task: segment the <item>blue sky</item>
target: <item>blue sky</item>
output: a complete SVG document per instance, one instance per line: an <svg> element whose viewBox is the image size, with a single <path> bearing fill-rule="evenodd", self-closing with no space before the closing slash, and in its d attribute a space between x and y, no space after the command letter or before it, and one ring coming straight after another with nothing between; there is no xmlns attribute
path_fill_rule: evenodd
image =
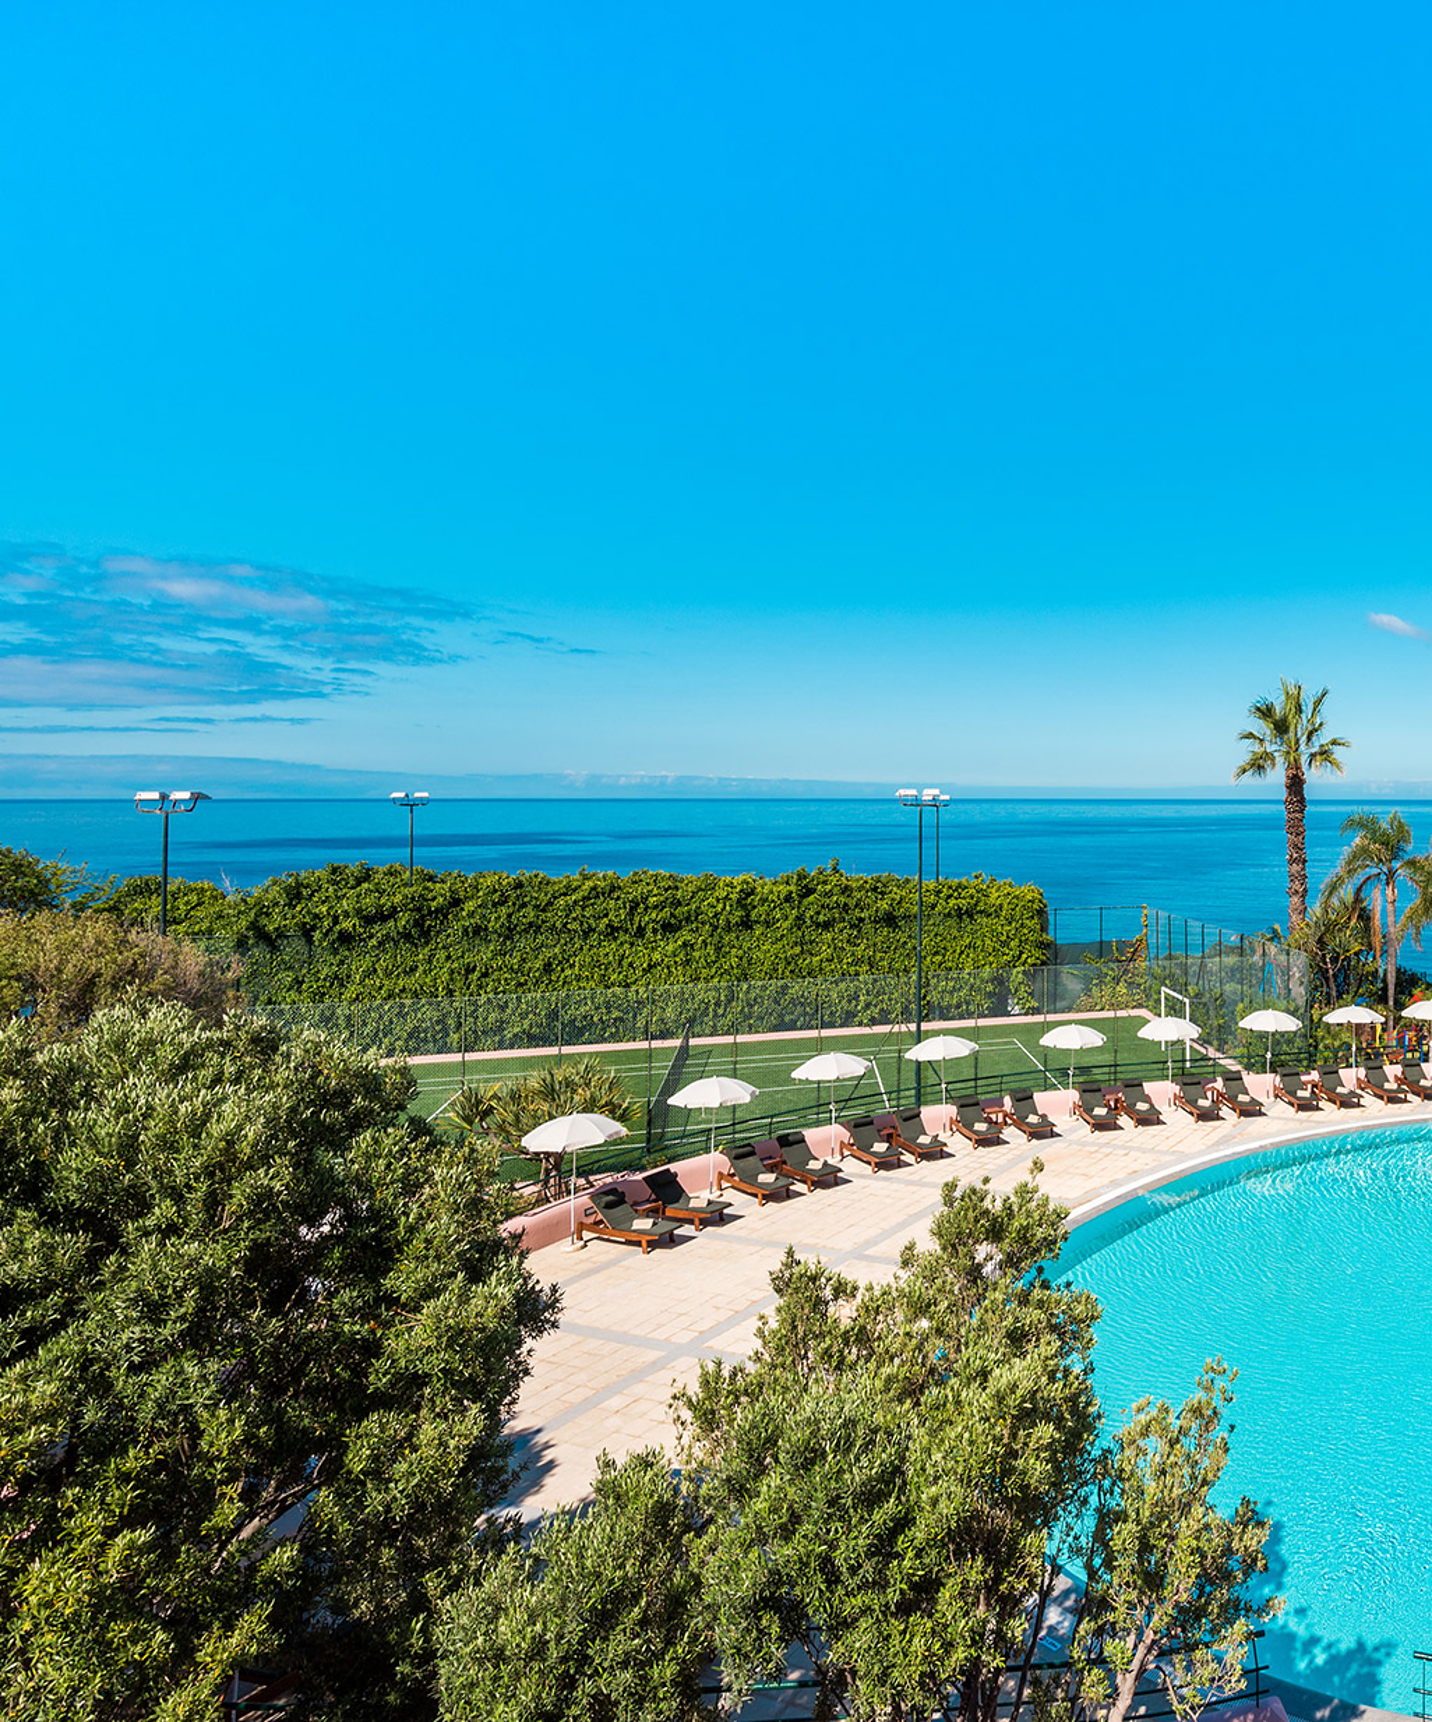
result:
<svg viewBox="0 0 1432 1722"><path fill-rule="evenodd" d="M561 5L80 5L51 0L7 12L0 335L0 746L13 784L41 757L113 758L123 788L134 758L271 760L403 776L567 772L1136 787L1225 781L1246 702L1285 675L1326 684L1358 779L1432 779L1427 721L1432 355L1427 8L1404 5L891 4Z"/></svg>

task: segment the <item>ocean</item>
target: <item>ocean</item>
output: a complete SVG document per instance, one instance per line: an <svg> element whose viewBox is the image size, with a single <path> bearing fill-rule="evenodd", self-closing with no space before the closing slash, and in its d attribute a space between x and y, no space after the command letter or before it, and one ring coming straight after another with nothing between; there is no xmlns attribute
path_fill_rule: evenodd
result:
<svg viewBox="0 0 1432 1722"><path fill-rule="evenodd" d="M1254 932L1287 920L1282 801L1108 799L952 800L939 819L939 871L944 876L977 872L1037 884L1055 908L1149 904L1235 931ZM416 814L417 864L438 870L533 870L556 875L581 869L773 874L837 861L847 872L915 872L916 814L891 800L657 799L438 799ZM245 888L280 873L342 861L406 862L408 817L385 800L221 800L171 820L171 875ZM160 822L120 800L38 800L3 804L0 842L123 876L159 871ZM1319 799L1308 810L1310 880L1315 890L1341 852L1340 823L1356 803ZM1420 846L1432 839L1432 802L1402 803ZM935 820L926 814L926 876L935 874Z"/></svg>

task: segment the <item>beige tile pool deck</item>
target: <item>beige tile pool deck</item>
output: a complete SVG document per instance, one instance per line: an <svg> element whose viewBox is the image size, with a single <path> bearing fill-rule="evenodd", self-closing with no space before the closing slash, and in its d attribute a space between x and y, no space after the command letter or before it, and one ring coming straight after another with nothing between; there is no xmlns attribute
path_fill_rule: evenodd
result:
<svg viewBox="0 0 1432 1722"><path fill-rule="evenodd" d="M945 1158L877 1173L850 1159L837 1186L758 1205L735 1191L726 1224L690 1231L644 1256L635 1246L594 1240L578 1253L553 1247L534 1252L530 1264L544 1282L560 1282L564 1305L559 1329L539 1343L512 1427L524 1471L509 1504L526 1518L587 1497L597 1455L603 1448L617 1458L645 1445L672 1449L668 1404L673 1388L693 1380L704 1357L742 1358L753 1344L757 1318L774 1304L768 1279L788 1244L861 1280L876 1281L894 1273L905 1241L924 1238L946 1181L989 1179L994 1190L1008 1190L1027 1174L1035 1154L1045 1163L1039 1186L1073 1211L1117 1196L1132 1180L1181 1176L1204 1161L1316 1136L1432 1119L1432 1103L1384 1106L1368 1096L1359 1110L1298 1115L1274 1101L1263 1118L1207 1124L1173 1112L1162 1126L1095 1133L1077 1120L1058 1119L1060 1135L1039 1143L957 1149Z"/></svg>

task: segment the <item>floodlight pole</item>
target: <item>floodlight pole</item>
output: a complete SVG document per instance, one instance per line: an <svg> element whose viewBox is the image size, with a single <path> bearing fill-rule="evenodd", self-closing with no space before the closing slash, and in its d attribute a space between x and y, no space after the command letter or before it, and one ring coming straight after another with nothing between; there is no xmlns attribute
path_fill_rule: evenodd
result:
<svg viewBox="0 0 1432 1722"><path fill-rule="evenodd" d="M926 800L934 808L935 826L934 883L939 884L941 877L940 842L940 815L942 807L948 804L950 797L942 792L926 790Z"/></svg>
<svg viewBox="0 0 1432 1722"><path fill-rule="evenodd" d="M416 792L401 791L390 794L390 802L407 809L409 817L408 883L412 885L414 873L414 817L417 809L428 804L429 796L427 792Z"/></svg>
<svg viewBox="0 0 1432 1722"><path fill-rule="evenodd" d="M167 933L168 879L169 871L169 821L172 814L192 812L199 802L210 799L206 793L194 791L148 791L135 793L135 806L137 811L159 815L162 821L161 868L161 896L159 930L161 937Z"/></svg>
<svg viewBox="0 0 1432 1722"><path fill-rule="evenodd" d="M923 817L926 806L934 806L937 816L943 793L937 789L927 789L922 792L912 789L902 789L897 792L897 799L902 806L913 807L917 810L917 885L916 908L915 997L915 1044L919 1042L923 1035ZM915 1101L917 1108L922 1102L922 1064L918 1059L915 1063Z"/></svg>

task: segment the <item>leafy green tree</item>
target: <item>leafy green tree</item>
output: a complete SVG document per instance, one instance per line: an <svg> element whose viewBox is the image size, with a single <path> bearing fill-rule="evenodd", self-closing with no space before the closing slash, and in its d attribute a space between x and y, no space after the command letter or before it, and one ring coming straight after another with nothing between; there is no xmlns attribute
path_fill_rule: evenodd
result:
<svg viewBox="0 0 1432 1722"><path fill-rule="evenodd" d="M86 908L109 892L112 881L96 881L84 866L68 864L62 855L54 860L45 860L26 850L0 846L0 914L26 915L40 911L54 911L65 907Z"/></svg>
<svg viewBox="0 0 1432 1722"><path fill-rule="evenodd" d="M207 924L215 915L222 915L227 894L212 882L171 877L169 881L168 923L172 926L197 936L208 931ZM160 874L131 876L106 892L96 906L131 925L157 929L160 913L162 884Z"/></svg>
<svg viewBox="0 0 1432 1722"><path fill-rule="evenodd" d="M405 1113L410 1078L315 1036L288 1041L243 1015L208 1025L177 1005L99 1013L71 1040L45 1044L22 1022L0 1032L0 1651L9 1713L34 1718L212 1718L219 1684L238 1661L301 1669L306 1698L342 1718L413 1718L433 1713L435 1611L479 1566L488 1514L510 1485L510 1446L501 1429L526 1371L526 1345L554 1324L556 1307L500 1224L506 1210L489 1149L438 1139Z"/></svg>
<svg viewBox="0 0 1432 1722"><path fill-rule="evenodd" d="M1097 1304L1088 1294L1051 1285L1038 1265L1058 1253L1064 1213L1027 1184L999 1202L982 1187L960 1191L947 1185L930 1249L907 1249L893 1285L861 1288L821 1265L788 1257L772 1281L779 1299L747 1365L704 1364L698 1384L676 1399L685 1465L700 1479L701 1505L712 1521L700 1554L721 1663L737 1697L754 1681L780 1672L790 1643L800 1644L818 1677L817 1714L907 1719L929 1715L953 1684L963 1687L964 1715L987 1722L995 1715L1003 1667L1022 1645L1029 1600L1044 1578L1046 1554L1083 1497L1097 1413L1088 1371Z"/></svg>
<svg viewBox="0 0 1432 1722"><path fill-rule="evenodd" d="M1373 955L1375 937L1368 903L1348 886L1329 889L1326 884L1306 919L1287 941L1292 948L1307 954L1325 1007L1356 998L1379 985L1380 976ZM1345 1044L1345 1037L1338 1030L1330 1044Z"/></svg>
<svg viewBox="0 0 1432 1722"><path fill-rule="evenodd" d="M1345 892L1368 914L1374 961L1384 960L1389 1034L1394 1029L1399 952L1402 940L1410 935L1420 946L1421 933L1432 917L1432 854L1413 853L1411 827L1397 810L1385 818L1360 810L1344 819L1341 833L1354 839L1323 886L1322 899L1331 908ZM1399 896L1406 890L1408 899L1399 911Z"/></svg>
<svg viewBox="0 0 1432 1722"><path fill-rule="evenodd" d="M1236 781L1248 776L1263 778L1278 770L1283 774L1288 877L1290 932L1301 924L1307 912L1306 779L1309 772L1325 771L1344 772L1337 750L1351 746L1345 738L1327 736L1322 710L1328 691L1325 687L1308 699L1301 683L1282 679L1280 695L1259 697L1248 709L1253 726L1240 732L1238 739L1248 745L1248 753L1232 774Z"/></svg>
<svg viewBox="0 0 1432 1722"><path fill-rule="evenodd" d="M98 1010L126 1001L168 999L184 1004L209 1021L217 1021L238 1002L236 963L231 959L215 962L189 943L129 928L101 915L37 909L23 916L13 912L0 914L0 1017L25 1013L38 1033L51 1039L75 1032Z"/></svg>
<svg viewBox="0 0 1432 1722"><path fill-rule="evenodd" d="M1236 1688L1252 1631L1282 1606L1277 1599L1253 1603L1249 1586L1268 1569L1265 1548L1270 1526L1246 1496L1225 1516L1211 1498L1226 1465L1229 1445L1221 1414L1232 1401L1232 1371L1215 1359L1205 1365L1195 1392L1176 1413L1166 1403L1141 1400L1100 1464L1093 1528L1085 1557L1088 1580L1072 1645L1072 1688L1079 1713L1102 1722L1123 1722L1136 1702L1141 1684L1155 1669L1177 1717L1192 1717L1211 1699Z"/></svg>
<svg viewBox="0 0 1432 1722"><path fill-rule="evenodd" d="M446 1722L695 1722L716 1712L701 1701L701 1671L712 1647L699 1579L691 1558L698 1527L692 1504L682 1493L660 1451L646 1449L618 1465L601 1454L590 1510L563 1510L545 1518L526 1549L513 1541L489 1562L476 1580L445 1603L439 1637L441 1713Z"/></svg>
<svg viewBox="0 0 1432 1722"><path fill-rule="evenodd" d="M568 1020L566 1042L630 1038L647 988L827 975L909 976L913 965L914 881L897 875L848 875L836 869L802 869L773 878L637 873L515 874L417 871L410 887L404 866L335 865L285 875L227 896L212 886L173 887L169 928L188 937L221 940L244 959L246 993L260 1003L305 999L450 998L473 994L617 989L600 1021ZM1036 888L977 876L925 885L925 971L1021 969L1047 960L1044 898ZM134 881L105 901L105 911L140 922L157 910L151 881ZM559 1000L533 999L528 1044L556 1043L562 1026ZM682 1034L688 1012L678 1008L657 1033ZM711 1029L730 1027L727 1008Z"/></svg>

